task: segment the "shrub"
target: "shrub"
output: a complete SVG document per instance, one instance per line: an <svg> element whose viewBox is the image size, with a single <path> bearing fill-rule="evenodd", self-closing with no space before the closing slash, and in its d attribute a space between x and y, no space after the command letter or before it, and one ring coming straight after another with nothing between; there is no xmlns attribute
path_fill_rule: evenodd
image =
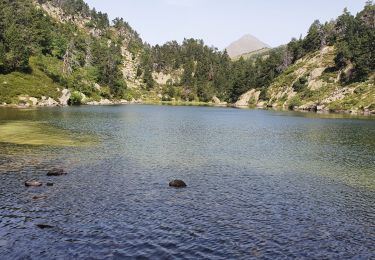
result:
<svg viewBox="0 0 375 260"><path fill-rule="evenodd" d="M255 107L257 103L257 101L255 97L253 97L249 99L248 103L249 107Z"/></svg>
<svg viewBox="0 0 375 260"><path fill-rule="evenodd" d="M71 105L81 105L82 103L82 97L81 93L80 93L76 91L74 91L71 95L71 96L68 102L70 106Z"/></svg>
<svg viewBox="0 0 375 260"><path fill-rule="evenodd" d="M295 95L295 96L291 98L288 102L288 108L292 110L294 109L294 107L302 105L302 102L299 96L297 95Z"/></svg>
<svg viewBox="0 0 375 260"><path fill-rule="evenodd" d="M264 87L261 89L261 91L259 97L259 99L265 101L269 100L268 91L268 89Z"/></svg>
<svg viewBox="0 0 375 260"><path fill-rule="evenodd" d="M305 76L300 78L293 84L293 88L296 92L300 92L306 89L307 78Z"/></svg>

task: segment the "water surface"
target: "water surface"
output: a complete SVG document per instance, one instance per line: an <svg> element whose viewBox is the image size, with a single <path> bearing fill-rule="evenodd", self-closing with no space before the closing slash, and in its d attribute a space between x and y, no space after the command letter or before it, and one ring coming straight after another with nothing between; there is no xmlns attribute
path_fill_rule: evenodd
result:
<svg viewBox="0 0 375 260"><path fill-rule="evenodd" d="M39 259L70 258L188 258L193 259L206 258L225 259L326 258L339 259L348 258L367 259L375 257L375 119L285 112L202 107L179 107L131 105L127 106L56 108L29 110L0 109L0 212L0 258L10 259L25 258ZM23 182L31 178L54 182L55 186L30 189L24 187ZM168 188L168 181L179 177L187 182L188 188L179 190ZM70 173L66 176L51 178L45 175L52 167L61 167ZM50 224L52 229L39 229L36 224ZM46 199L32 200L35 195L47 195ZM11 124L19 132L8 133Z"/></svg>

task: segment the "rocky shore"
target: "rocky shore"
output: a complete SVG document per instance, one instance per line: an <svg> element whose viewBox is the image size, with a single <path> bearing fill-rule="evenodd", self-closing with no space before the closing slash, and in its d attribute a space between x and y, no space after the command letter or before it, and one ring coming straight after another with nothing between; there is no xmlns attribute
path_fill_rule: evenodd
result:
<svg viewBox="0 0 375 260"><path fill-rule="evenodd" d="M68 89L63 89L61 92L61 95L57 100L50 97L43 96L39 98L22 95L18 97L18 104L10 104L4 103L0 104L0 107L26 108L39 107L63 107L69 105L71 96L72 96L72 92ZM99 100L92 100L86 97L83 93L79 93L82 98L82 105L108 105L131 104L138 104L144 102L141 100L137 100L133 99L128 101L129 100L119 99L121 100L114 99L112 100L103 98Z"/></svg>
<svg viewBox="0 0 375 260"><path fill-rule="evenodd" d="M352 109L335 109L329 108L330 101L338 99L336 94L335 98L325 100L325 102L319 103L310 102L303 104L299 106L294 106L290 107L287 103L281 104L276 102L274 103L267 103L259 99L261 92L253 89L240 96L239 100L230 106L237 108L255 108L264 109L285 110L305 112L328 113L339 113L343 114L364 115L375 115L375 110L371 107L366 107L362 109L350 108ZM341 94L340 98L345 97L341 90L340 94Z"/></svg>
<svg viewBox="0 0 375 260"><path fill-rule="evenodd" d="M313 103L310 103L299 106L288 107L286 106L281 106L277 104L268 104L259 100L260 91L252 90L245 93L240 97L238 101L232 104L230 103L220 101L215 95L210 102L180 101L150 101L139 99L126 100L124 99L109 99L91 100L82 93L80 93L82 97L82 105L102 106L111 105L140 104L162 104L178 106L182 106L186 105L191 106L210 106L223 107L244 108L242 109L250 108L265 109L297 111L302 112L312 112L324 114L333 113L361 115L369 116L371 115L375 115L375 110L367 108L361 109L330 109L326 106ZM7 103L0 104L0 107L25 108L48 107L62 107L69 106L69 101L72 94L70 90L64 88L61 92L61 96L56 100L50 97L43 96L39 98L27 96L18 96L19 104L5 104Z"/></svg>

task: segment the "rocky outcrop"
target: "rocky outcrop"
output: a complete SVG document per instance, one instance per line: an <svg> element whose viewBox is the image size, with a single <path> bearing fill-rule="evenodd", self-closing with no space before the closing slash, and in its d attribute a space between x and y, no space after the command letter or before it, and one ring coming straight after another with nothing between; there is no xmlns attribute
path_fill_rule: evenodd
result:
<svg viewBox="0 0 375 260"><path fill-rule="evenodd" d="M55 100L53 98L49 97L42 96L41 100L34 97L23 96L19 96L18 99L19 99L19 103L18 106L21 107L36 107L34 106L43 107L50 107L59 106L59 103Z"/></svg>
<svg viewBox="0 0 375 260"><path fill-rule="evenodd" d="M257 89L253 89L249 91L240 96L240 97L236 103L233 105L236 107L249 107L249 105L255 105L258 103L260 94L262 92L255 90Z"/></svg>
<svg viewBox="0 0 375 260"><path fill-rule="evenodd" d="M215 96L212 98L212 101L213 103L218 105L219 104L221 103L220 99Z"/></svg>
<svg viewBox="0 0 375 260"><path fill-rule="evenodd" d="M125 79L129 88L138 88L142 86L142 82L138 77L137 72L138 68L140 65L140 60L138 56L135 56L128 50L126 41L124 41L121 51L123 59L123 67L122 71L124 79Z"/></svg>
<svg viewBox="0 0 375 260"><path fill-rule="evenodd" d="M39 8L43 9L48 15L52 17L56 20L61 23L72 23L79 27L80 28L86 28L86 24L87 24L91 21L91 17L87 17L79 13L78 13L74 15L69 15L65 13L62 9L57 6L55 6L52 2L46 1L44 2L46 3L39 3L39 1L35 0L34 0L34 4ZM99 32L94 31L93 33L97 34Z"/></svg>
<svg viewBox="0 0 375 260"><path fill-rule="evenodd" d="M32 106L37 106L38 104L38 99L34 97L29 97L29 100Z"/></svg>
<svg viewBox="0 0 375 260"><path fill-rule="evenodd" d="M59 104L59 103L50 97L46 98L48 97L42 96L41 100L39 101L37 105L41 107L49 107L58 106Z"/></svg>
<svg viewBox="0 0 375 260"><path fill-rule="evenodd" d="M226 106L228 105L227 102L222 102L218 97L214 96L212 99L212 103L216 106Z"/></svg>
<svg viewBox="0 0 375 260"><path fill-rule="evenodd" d="M335 101L343 99L348 95L353 93L354 92L354 88L351 88L345 87L341 89L336 90L327 97L320 102L323 104L328 104Z"/></svg>
<svg viewBox="0 0 375 260"><path fill-rule="evenodd" d="M153 78L157 84L161 85L174 84L178 84L180 81L182 73L183 75L183 70L179 69L180 70L176 70L170 73L157 72L153 72L152 75Z"/></svg>
<svg viewBox="0 0 375 260"><path fill-rule="evenodd" d="M85 103L88 105L113 105L114 103L115 102L108 100L110 99L102 99L99 101L92 101Z"/></svg>
<svg viewBox="0 0 375 260"><path fill-rule="evenodd" d="M67 89L63 89L62 92L62 94L60 98L59 99L60 105L63 106L67 106L70 98L71 96L71 91Z"/></svg>

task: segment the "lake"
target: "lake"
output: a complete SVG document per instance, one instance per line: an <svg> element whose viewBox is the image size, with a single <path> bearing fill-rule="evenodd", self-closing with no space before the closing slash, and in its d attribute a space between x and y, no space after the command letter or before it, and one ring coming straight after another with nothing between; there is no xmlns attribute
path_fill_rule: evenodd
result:
<svg viewBox="0 0 375 260"><path fill-rule="evenodd" d="M196 259L250 259L321 258L342 259L347 258L366 259L375 258L375 122L373 118L259 110L242 110L226 108L130 105L97 107L90 106L28 110L0 109L0 259L30 258L35 259L116 258L161 259L183 258ZM30 178L54 183L53 187L26 188L23 183ZM189 187L183 189L170 188L167 183L174 179L183 179ZM64 169L69 174L59 177L47 177L46 172L55 167ZM51 228L39 229L38 224L50 224ZM46 196L35 200L34 196Z"/></svg>

